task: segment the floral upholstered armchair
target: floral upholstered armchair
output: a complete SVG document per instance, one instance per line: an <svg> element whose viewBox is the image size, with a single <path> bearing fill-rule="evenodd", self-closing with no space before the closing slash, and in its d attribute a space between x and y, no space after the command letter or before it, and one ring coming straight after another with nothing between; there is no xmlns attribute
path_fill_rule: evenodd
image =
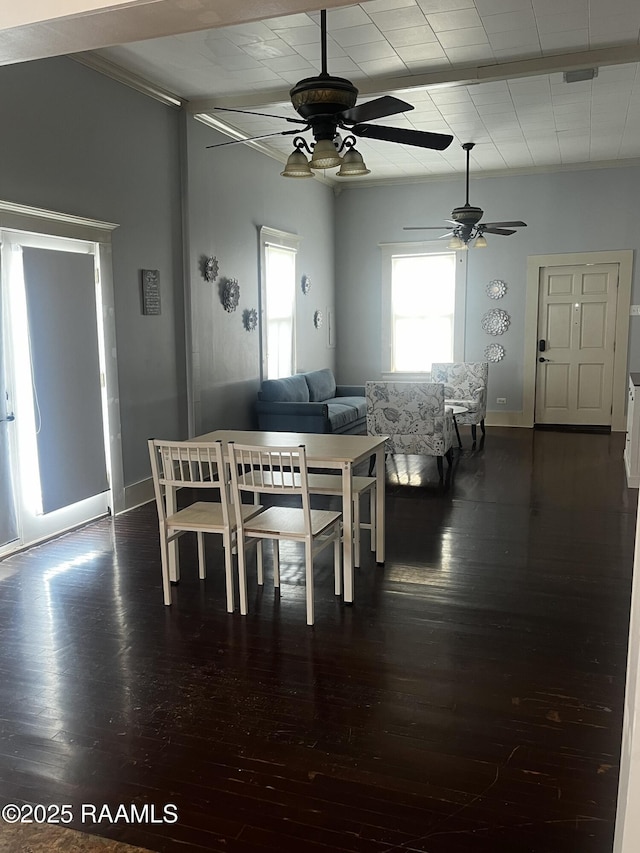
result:
<svg viewBox="0 0 640 853"><path fill-rule="evenodd" d="M484 419L486 414L487 398L488 362L464 362L462 363L433 363L431 369L431 378L433 382L441 382L445 386L445 404L464 406L469 411L456 415L457 424L471 424L472 440L476 442L476 425L480 424L482 433L485 433Z"/></svg>
<svg viewBox="0 0 640 853"><path fill-rule="evenodd" d="M388 436L385 446L386 452L394 454L414 454L436 456L439 474L443 478L443 455L451 465L454 434L454 424L451 412L446 410L443 384L423 382L368 381L366 385L367 415L367 434Z"/></svg>

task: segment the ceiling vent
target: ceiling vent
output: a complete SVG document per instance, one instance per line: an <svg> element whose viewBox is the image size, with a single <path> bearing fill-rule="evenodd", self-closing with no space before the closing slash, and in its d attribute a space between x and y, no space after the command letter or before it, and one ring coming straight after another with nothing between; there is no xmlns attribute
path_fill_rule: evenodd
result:
<svg viewBox="0 0 640 853"><path fill-rule="evenodd" d="M591 80L598 76L598 68L585 68L587 69L582 69L564 72L563 75L564 82L569 83L579 82Z"/></svg>

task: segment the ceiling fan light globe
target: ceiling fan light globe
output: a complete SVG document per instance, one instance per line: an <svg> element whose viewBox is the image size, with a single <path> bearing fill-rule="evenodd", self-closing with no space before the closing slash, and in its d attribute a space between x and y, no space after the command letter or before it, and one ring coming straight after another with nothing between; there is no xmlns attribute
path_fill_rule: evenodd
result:
<svg viewBox="0 0 640 853"><path fill-rule="evenodd" d="M481 233L476 239L474 243L474 248L487 248L488 244L486 239Z"/></svg>
<svg viewBox="0 0 640 853"><path fill-rule="evenodd" d="M313 177L307 158L303 152L299 150L295 150L289 155L284 169L280 174L285 177L298 178Z"/></svg>
<svg viewBox="0 0 640 853"><path fill-rule="evenodd" d="M355 148L351 148L342 156L342 163L336 176L347 177L365 175L371 173L367 167L361 154Z"/></svg>
<svg viewBox="0 0 640 853"><path fill-rule="evenodd" d="M459 250L467 248L462 240L458 236L453 236L447 245L449 249Z"/></svg>
<svg viewBox="0 0 640 853"><path fill-rule="evenodd" d="M315 169L322 169L333 168L341 165L342 159L338 153L334 143L328 139L320 139L314 145L312 157L309 163L310 168Z"/></svg>

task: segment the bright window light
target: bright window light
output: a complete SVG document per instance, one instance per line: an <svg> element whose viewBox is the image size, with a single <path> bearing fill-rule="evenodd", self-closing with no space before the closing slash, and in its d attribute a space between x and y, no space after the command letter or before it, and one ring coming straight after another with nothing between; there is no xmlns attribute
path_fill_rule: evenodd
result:
<svg viewBox="0 0 640 853"><path fill-rule="evenodd" d="M266 321L267 378L277 378L291 375L294 371L295 293L295 267L296 251L280 246L266 245L265 250L265 287L266 303L265 307Z"/></svg>
<svg viewBox="0 0 640 853"><path fill-rule="evenodd" d="M456 257L454 253L393 256L391 262L391 320L392 370L399 372L429 372L433 362L453 361L454 334Z"/></svg>

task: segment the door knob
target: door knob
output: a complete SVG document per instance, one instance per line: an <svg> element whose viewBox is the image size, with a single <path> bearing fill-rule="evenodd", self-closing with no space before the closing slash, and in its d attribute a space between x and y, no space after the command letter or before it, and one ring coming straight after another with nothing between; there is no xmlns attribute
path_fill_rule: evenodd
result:
<svg viewBox="0 0 640 853"><path fill-rule="evenodd" d="M541 356L537 360L541 363L550 361L550 359L545 358Z"/></svg>

